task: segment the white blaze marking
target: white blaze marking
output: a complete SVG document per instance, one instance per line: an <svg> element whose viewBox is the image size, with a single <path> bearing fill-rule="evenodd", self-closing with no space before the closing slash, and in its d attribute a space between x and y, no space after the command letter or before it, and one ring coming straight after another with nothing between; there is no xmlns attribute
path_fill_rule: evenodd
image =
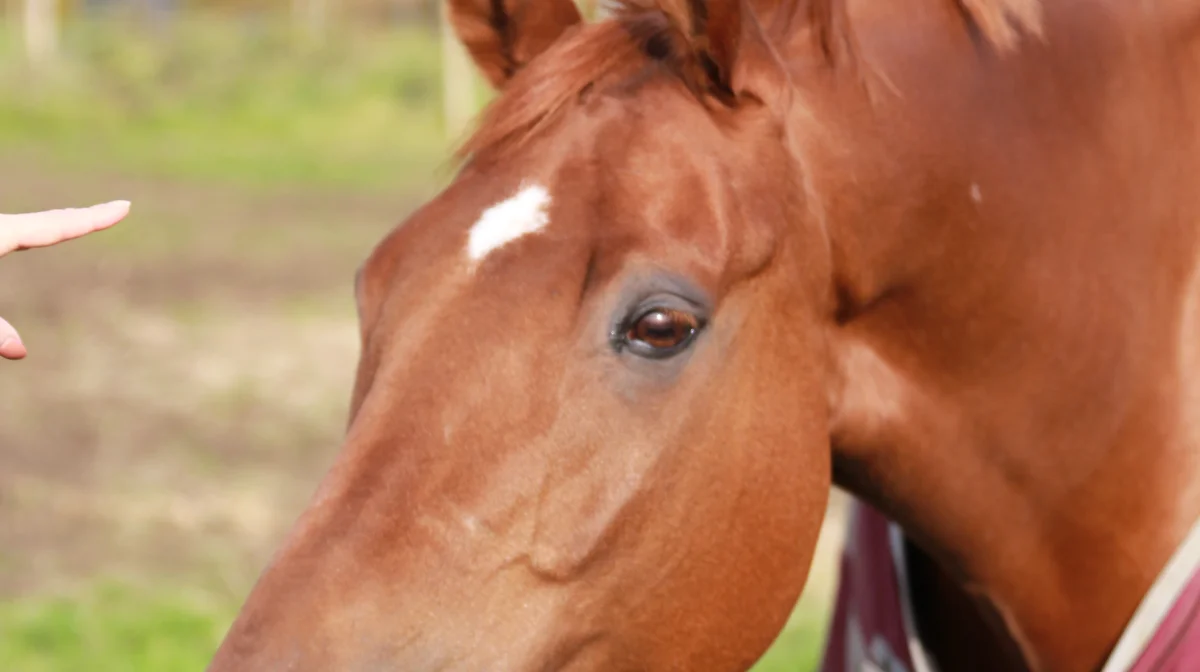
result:
<svg viewBox="0 0 1200 672"><path fill-rule="evenodd" d="M469 258L474 262L481 260L493 251L510 242L523 236L540 231L549 223L547 211L550 201L549 192L542 186L537 184L523 187L516 195L485 210L470 231L467 250Z"/></svg>

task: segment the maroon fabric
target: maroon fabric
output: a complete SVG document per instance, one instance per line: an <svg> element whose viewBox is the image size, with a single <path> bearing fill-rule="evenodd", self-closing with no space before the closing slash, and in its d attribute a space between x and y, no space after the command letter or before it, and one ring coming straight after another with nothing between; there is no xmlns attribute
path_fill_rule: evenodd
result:
<svg viewBox="0 0 1200 672"><path fill-rule="evenodd" d="M835 608L819 672L921 672L914 665L908 642L899 587L899 581L891 546L888 520L872 508L855 500L851 505ZM1127 672L1200 672L1200 570L1178 596L1169 613L1134 665Z"/></svg>
<svg viewBox="0 0 1200 672"><path fill-rule="evenodd" d="M914 672L914 667L909 653L902 612L898 580L891 551L887 519L866 505L856 501L851 506L841 563L840 584L820 672Z"/></svg>
<svg viewBox="0 0 1200 672"><path fill-rule="evenodd" d="M1200 672L1200 602L1200 572L1196 572L1183 591L1136 663L1132 667L1130 672Z"/></svg>

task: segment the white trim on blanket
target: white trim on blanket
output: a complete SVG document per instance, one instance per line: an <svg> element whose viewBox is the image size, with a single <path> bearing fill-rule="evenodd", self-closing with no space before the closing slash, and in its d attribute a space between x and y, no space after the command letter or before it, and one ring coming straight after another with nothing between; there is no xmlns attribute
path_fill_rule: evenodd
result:
<svg viewBox="0 0 1200 672"><path fill-rule="evenodd" d="M1101 672L1128 672L1137 662L1190 581L1200 570L1200 520L1197 520L1141 602L1131 618ZM889 547L897 582L904 631L915 672L939 672L933 659L924 648L916 625L905 551L903 530L895 523L888 520Z"/></svg>
<svg viewBox="0 0 1200 672"><path fill-rule="evenodd" d="M1101 672L1127 672L1138 660L1192 578L1200 569L1200 519L1194 524L1182 543L1162 571L1135 611L1117 644Z"/></svg>
<svg viewBox="0 0 1200 672"><path fill-rule="evenodd" d="M889 544L899 592L902 620L910 656L914 666L914 672L939 672L931 657L927 654L921 641L916 624L908 573L903 531L898 524L888 521Z"/></svg>

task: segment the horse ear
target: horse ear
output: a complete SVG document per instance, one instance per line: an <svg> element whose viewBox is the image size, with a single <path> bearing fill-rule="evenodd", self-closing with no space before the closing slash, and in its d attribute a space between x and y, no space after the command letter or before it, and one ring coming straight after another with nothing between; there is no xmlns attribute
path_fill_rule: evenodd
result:
<svg viewBox="0 0 1200 672"><path fill-rule="evenodd" d="M448 0L450 21L458 37L490 83L498 89L503 87L519 69L544 51L569 28L582 22L582 17L574 0Z"/></svg>
<svg viewBox="0 0 1200 672"><path fill-rule="evenodd" d="M718 87L732 93L736 99L752 98L770 106L782 101L790 88L789 77L782 61L772 46L747 0L710 0L706 4L706 19L703 23L704 37L701 43L702 56L711 64L710 73Z"/></svg>
<svg viewBox="0 0 1200 672"><path fill-rule="evenodd" d="M748 0L627 0L627 4L639 9L656 8L663 12L675 28L675 33L683 38L688 57L683 64L683 75L689 86L699 91L714 91L737 103L751 98L772 106L784 100L789 87L789 78L781 60L771 45Z"/></svg>

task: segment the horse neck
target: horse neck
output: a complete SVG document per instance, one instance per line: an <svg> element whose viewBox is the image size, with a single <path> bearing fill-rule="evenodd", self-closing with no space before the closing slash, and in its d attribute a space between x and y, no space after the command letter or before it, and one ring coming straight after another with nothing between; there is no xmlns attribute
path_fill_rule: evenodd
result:
<svg viewBox="0 0 1200 672"><path fill-rule="evenodd" d="M967 590L996 608L1033 669L1088 670L1102 662L1144 594L1200 514L1200 385L1186 375L1200 364L1200 200L1190 182L1200 169L1200 141L1194 123L1200 92L1180 87L1200 71L1196 55L1145 24L1128 30L1121 16L1047 7L1047 42L1001 59L980 56L969 38L947 38L947 20L932 13L895 24L906 36L886 35L885 22L862 21L857 32L863 64L880 75L862 87L835 81L809 85L815 117L841 121L805 145L810 192L821 195L818 211L832 241L841 314L830 330L838 379L833 393L835 480L893 518Z"/></svg>

